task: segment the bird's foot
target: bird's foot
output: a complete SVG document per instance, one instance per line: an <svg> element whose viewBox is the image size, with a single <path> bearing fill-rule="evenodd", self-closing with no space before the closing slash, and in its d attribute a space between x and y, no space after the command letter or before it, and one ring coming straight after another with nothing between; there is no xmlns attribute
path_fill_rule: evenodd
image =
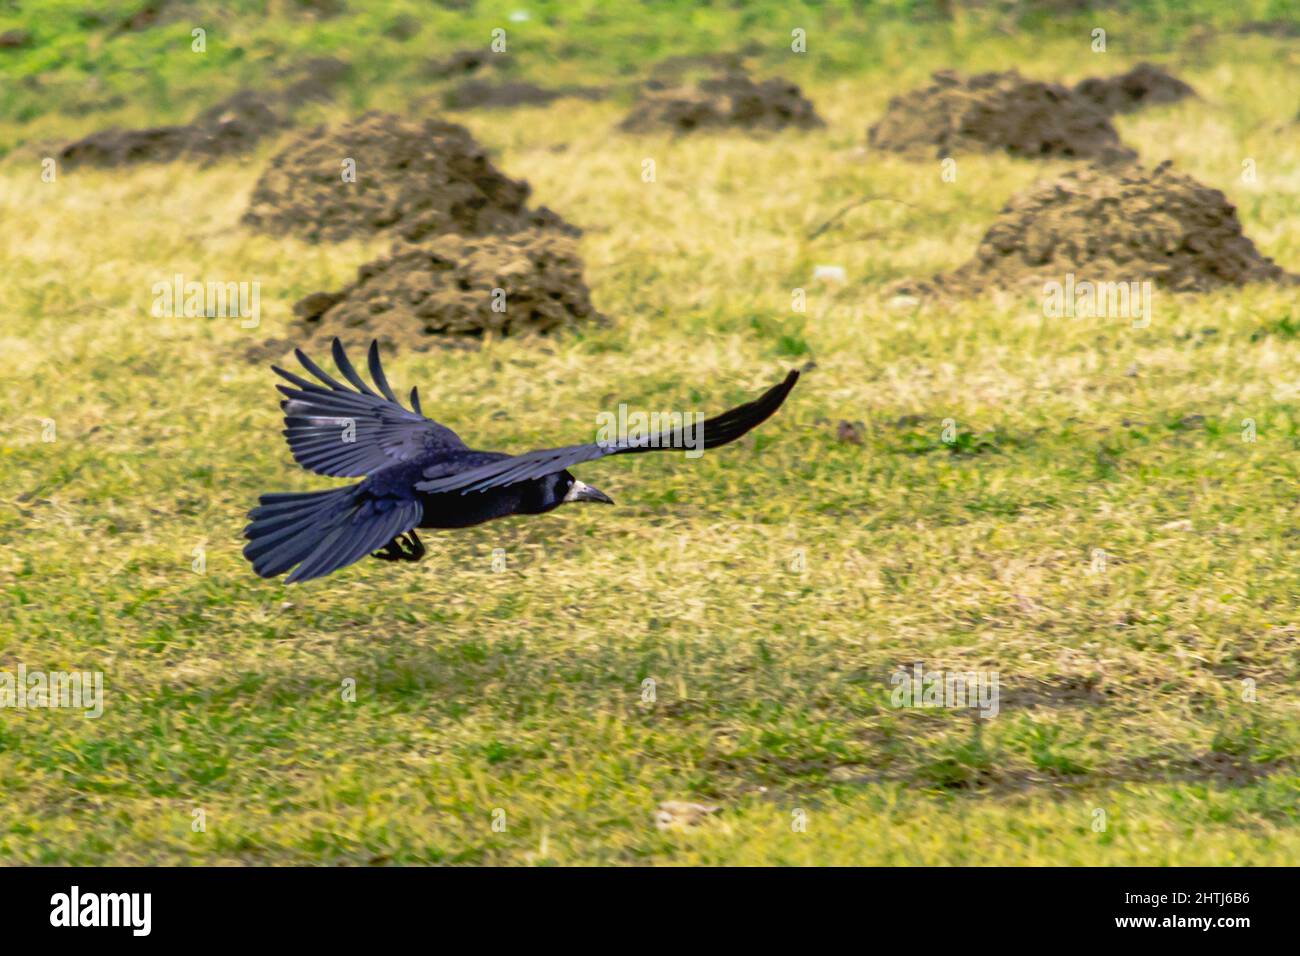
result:
<svg viewBox="0 0 1300 956"><path fill-rule="evenodd" d="M379 560L417 562L425 556L426 550L422 542L413 530L404 535L400 535L388 543L381 551L375 552L371 556Z"/></svg>

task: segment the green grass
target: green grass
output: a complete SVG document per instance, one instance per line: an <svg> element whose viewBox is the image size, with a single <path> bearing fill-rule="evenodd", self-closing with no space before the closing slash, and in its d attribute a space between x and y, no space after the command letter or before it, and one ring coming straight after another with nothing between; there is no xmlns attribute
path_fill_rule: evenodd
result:
<svg viewBox="0 0 1300 956"><path fill-rule="evenodd" d="M431 555L414 567L367 562L300 588L255 579L240 554L244 513L262 491L329 487L289 461L269 370L241 358L249 344L289 333L296 298L345 283L382 242L317 247L237 225L270 144L247 162L69 174L40 182L47 146L106 125L175 121L296 56L332 52L358 63L359 78L318 117L337 120L371 104L425 116L436 87L415 77L421 60L470 43L517 4L421 13L422 33L402 45L379 27L413 3L316 22L283 3L240 5L239 54L209 38L210 60L165 52L189 36L188 19L121 38L73 22L79 3L65 3L33 25L39 42L0 61L38 84L5 84L0 248L0 669L102 669L107 697L101 720L59 710L0 710L0 860L19 863L1285 864L1300 859L1296 488L1300 461L1300 319L1293 290L1263 286L1209 295L1156 295L1152 325L1045 319L1035 301L1006 298L915 308L889 299L889 282L959 265L1009 195L1065 165L963 156L955 184L932 165L864 153L865 129L889 100L937 68L1018 65L1026 75L1072 80L1133 65L1139 54L1088 52L1086 15L1073 19L972 15L909 26L909 3L808 12L810 55L785 53L798 8L604 10L530 4L519 71L550 81L626 82L659 55L760 41L762 67L800 82L829 124L818 133L676 139L612 134L627 100L457 115L538 198L588 230L580 242L594 299L612 324L557 339L487 341L480 350L397 355L387 370L395 387L419 384L425 409L480 447L518 449L591 437L598 412L616 407L721 410L797 366L814 363L779 416L740 443L697 460L637 455L578 470L619 502L425 537ZM1139 37L1203 94L1200 101L1119 118L1120 134L1152 164L1166 158L1237 203L1247 234L1283 266L1300 272L1300 187L1293 52L1268 37L1190 34L1185 16L1154 27L1155 4L1141 16L1103 15L1113 37ZM1002 709L977 725L968 712L891 707L889 674L920 660L929 668L999 672ZM150 317L151 286L174 275L262 283L262 324ZM652 814L663 800L693 800L722 808L697 828L658 832ZM119 110L73 118L59 112L88 77L128 98ZM864 193L904 200L863 205L812 242L807 233ZM843 265L846 287L813 284L817 264ZM838 421L862 421L860 444L836 440ZM1233 8L1242 19L1268 18L1258 2ZM1240 181L1244 157L1257 159L1259 182ZM793 289L807 289L807 313L791 312ZM658 182L640 181L645 157L657 160ZM570 52L552 71L542 54Z"/></svg>

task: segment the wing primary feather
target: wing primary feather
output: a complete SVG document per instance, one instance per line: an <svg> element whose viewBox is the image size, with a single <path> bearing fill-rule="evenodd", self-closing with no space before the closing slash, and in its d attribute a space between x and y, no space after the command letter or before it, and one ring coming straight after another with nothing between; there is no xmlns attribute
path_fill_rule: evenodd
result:
<svg viewBox="0 0 1300 956"><path fill-rule="evenodd" d="M339 370L351 384L364 394L375 398L379 397L356 371L346 354L341 341L336 336L332 344L332 355Z"/></svg>
<svg viewBox="0 0 1300 956"><path fill-rule="evenodd" d="M410 395L410 403L414 412L418 415L423 416L417 387L413 386Z"/></svg>
<svg viewBox="0 0 1300 956"><path fill-rule="evenodd" d="M374 382L387 400L400 406L400 403L387 380L380 361L378 340L372 340L369 347L368 356L369 371Z"/></svg>
<svg viewBox="0 0 1300 956"><path fill-rule="evenodd" d="M327 395L334 394L334 391L319 384L306 379L294 373L273 365L272 370L285 379L304 391L308 391L314 394L322 394ZM282 391L288 387L277 383L276 388Z"/></svg>
<svg viewBox="0 0 1300 956"><path fill-rule="evenodd" d="M326 384L331 390L344 392L348 391L347 387L324 371L300 349L295 349L295 356L307 371Z"/></svg>

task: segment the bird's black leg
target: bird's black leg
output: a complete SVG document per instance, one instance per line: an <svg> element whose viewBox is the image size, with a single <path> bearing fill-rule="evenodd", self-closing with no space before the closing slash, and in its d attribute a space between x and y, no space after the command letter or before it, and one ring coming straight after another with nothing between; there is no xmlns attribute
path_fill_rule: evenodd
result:
<svg viewBox="0 0 1300 956"><path fill-rule="evenodd" d="M413 530L404 535L398 536L384 546L381 551L373 553L371 556L379 560L417 562L425 556L426 548Z"/></svg>
<svg viewBox="0 0 1300 956"><path fill-rule="evenodd" d="M391 541L380 551L372 553L371 557L382 560L391 561L403 560L404 553L399 543L400 539L396 538Z"/></svg>
<svg viewBox="0 0 1300 956"><path fill-rule="evenodd" d="M407 533L407 538L410 545L410 550L406 560L414 562L420 561L426 555L426 550L421 540L416 533L414 529Z"/></svg>

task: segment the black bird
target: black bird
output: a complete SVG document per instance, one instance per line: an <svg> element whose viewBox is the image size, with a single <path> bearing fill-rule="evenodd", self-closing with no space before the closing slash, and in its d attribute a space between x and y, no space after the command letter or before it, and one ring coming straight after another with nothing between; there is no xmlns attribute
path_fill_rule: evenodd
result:
<svg viewBox="0 0 1300 956"><path fill-rule="evenodd" d="M426 552L414 528L463 528L508 515L546 513L569 501L613 503L605 494L572 477L567 468L608 455L690 447L713 448L733 442L777 411L800 376L796 370L755 400L705 421L690 445L682 428L619 440L534 451L519 455L472 450L449 428L423 416L417 389L410 390L410 411L399 403L381 368L377 341L371 341L368 357L369 370L378 393L356 372L337 337L331 346L335 364L352 389L328 375L300 350L294 350L298 361L320 384L273 365L273 370L294 387L281 384L286 437L295 460L305 468L326 476L368 476L358 484L319 492L264 494L249 515L244 553L259 576L272 577L293 569L289 583L325 576L368 555L385 560L418 561Z"/></svg>

